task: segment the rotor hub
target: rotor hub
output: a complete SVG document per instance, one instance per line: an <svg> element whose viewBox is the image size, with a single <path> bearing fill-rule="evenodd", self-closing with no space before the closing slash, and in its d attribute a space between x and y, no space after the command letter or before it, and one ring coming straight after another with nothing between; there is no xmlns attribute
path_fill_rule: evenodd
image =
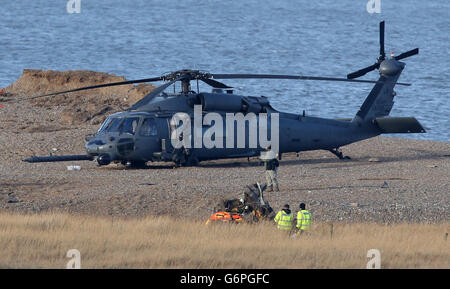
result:
<svg viewBox="0 0 450 289"><path fill-rule="evenodd" d="M162 76L164 80L168 81L172 81L181 78L183 78L187 80L191 80L200 79L210 78L213 76L209 73L198 70L182 69Z"/></svg>
<svg viewBox="0 0 450 289"><path fill-rule="evenodd" d="M397 61L394 59L387 59L383 61L380 64L379 70L380 74L385 75L391 76L395 75L400 71L402 70L404 66L405 65L398 61Z"/></svg>

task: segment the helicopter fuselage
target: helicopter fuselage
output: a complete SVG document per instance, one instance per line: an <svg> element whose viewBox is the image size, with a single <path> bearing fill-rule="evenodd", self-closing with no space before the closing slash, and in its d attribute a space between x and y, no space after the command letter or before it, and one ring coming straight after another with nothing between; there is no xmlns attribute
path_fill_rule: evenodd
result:
<svg viewBox="0 0 450 289"><path fill-rule="evenodd" d="M180 137L173 132L177 127L173 120L173 116L180 112L169 109L175 105L179 109L183 102L187 105L184 110L190 118L190 124L199 123L193 111L195 104L204 108L200 117L201 133L198 128L192 128L192 137L199 133L202 140L211 126L203 123L204 116L211 112L221 116L225 119L232 112L243 115L254 114L257 120L255 130L260 131L262 124L271 138L279 137L279 153L296 152L321 149L331 150L350 143L375 136L381 133L376 125L368 123L359 123L348 120L335 120L281 112L273 109L266 97L248 97L232 94L210 93L192 93L187 95L181 94L168 96L146 107L146 111L129 111L117 113L108 117L95 135L90 137L86 145L87 154L95 158L100 165L106 165L111 162L134 163L143 163L149 161L175 161L175 154L179 154L180 150L173 146L174 139ZM225 121L218 126L223 126L223 133L214 137L214 142L222 144L214 147L208 147L204 144L195 146L193 138L188 142L192 144L187 152L181 149L182 154L188 153L194 155L197 161L228 158L250 157L259 155L265 148L258 139L252 146L250 121L234 125L231 132L227 129ZM239 145L237 139L239 127L245 126L245 141ZM278 117L277 125L278 135L271 135L271 129L275 124L272 120L275 113ZM266 124L260 123L258 113L269 115ZM214 110L223 106L226 102L226 111ZM230 142L229 137L235 138Z"/></svg>

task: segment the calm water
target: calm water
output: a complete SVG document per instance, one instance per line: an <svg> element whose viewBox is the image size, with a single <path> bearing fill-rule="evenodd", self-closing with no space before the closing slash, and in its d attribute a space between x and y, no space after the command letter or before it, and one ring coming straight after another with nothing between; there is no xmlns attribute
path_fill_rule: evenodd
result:
<svg viewBox="0 0 450 289"><path fill-rule="evenodd" d="M17 80L24 68L66 70L86 69L113 73L132 79L156 76L166 72L186 68L199 69L217 73L282 73L342 77L351 72L374 63L379 54L378 37L378 21L386 20L386 51L398 54L416 47L420 47L420 54L404 60L407 65L399 81L414 83L411 87L397 87L396 103L390 115L399 116L415 116L427 129L429 133L406 136L412 138L450 141L449 91L450 81L450 0L404 1L382 1L381 14L367 14L366 9L367 0L340 0L312 1L308 0L246 1L184 1L167 0L163 1L81 0L81 14L67 14L65 0L26 0L10 1L2 0L0 24L0 88ZM274 107L287 111L325 117L353 117L371 89L371 85L327 82L293 81L229 80L227 84L237 87L239 93L269 96ZM362 79L377 79L377 72L366 74Z"/></svg>

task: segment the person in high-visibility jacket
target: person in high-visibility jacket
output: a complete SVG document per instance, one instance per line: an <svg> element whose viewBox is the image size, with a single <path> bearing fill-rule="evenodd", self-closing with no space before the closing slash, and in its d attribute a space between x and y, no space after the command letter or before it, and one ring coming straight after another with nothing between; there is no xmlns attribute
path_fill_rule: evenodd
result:
<svg viewBox="0 0 450 289"><path fill-rule="evenodd" d="M300 210L297 215L297 223L296 227L299 231L301 234L303 231L307 231L310 229L311 223L311 215L309 211L307 210L306 209L306 205L303 203L302 202L299 206Z"/></svg>
<svg viewBox="0 0 450 289"><path fill-rule="evenodd" d="M288 231L292 230L294 220L294 216L290 209L288 204L285 204L282 210L278 212L274 219L274 220L277 224L277 228L281 230L285 230Z"/></svg>

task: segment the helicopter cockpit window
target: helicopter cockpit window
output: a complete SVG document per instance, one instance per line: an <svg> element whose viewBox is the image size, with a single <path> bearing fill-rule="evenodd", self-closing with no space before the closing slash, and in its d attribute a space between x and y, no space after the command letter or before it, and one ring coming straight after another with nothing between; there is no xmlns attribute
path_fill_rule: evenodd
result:
<svg viewBox="0 0 450 289"><path fill-rule="evenodd" d="M155 119L151 118L146 118L143 123L140 129L140 135L143 136L156 136L157 134L157 128Z"/></svg>
<svg viewBox="0 0 450 289"><path fill-rule="evenodd" d="M138 117L135 117L131 118L125 118L120 128L120 132L123 133L135 134L139 119Z"/></svg>
<svg viewBox="0 0 450 289"><path fill-rule="evenodd" d="M111 122L113 118L110 118L110 117L106 119L102 125L98 130L98 133L101 133L105 131L108 126Z"/></svg>
<svg viewBox="0 0 450 289"><path fill-rule="evenodd" d="M113 119L109 121L109 123L104 130L108 132L117 132L118 130L118 128L123 119L121 118L113 118Z"/></svg>

